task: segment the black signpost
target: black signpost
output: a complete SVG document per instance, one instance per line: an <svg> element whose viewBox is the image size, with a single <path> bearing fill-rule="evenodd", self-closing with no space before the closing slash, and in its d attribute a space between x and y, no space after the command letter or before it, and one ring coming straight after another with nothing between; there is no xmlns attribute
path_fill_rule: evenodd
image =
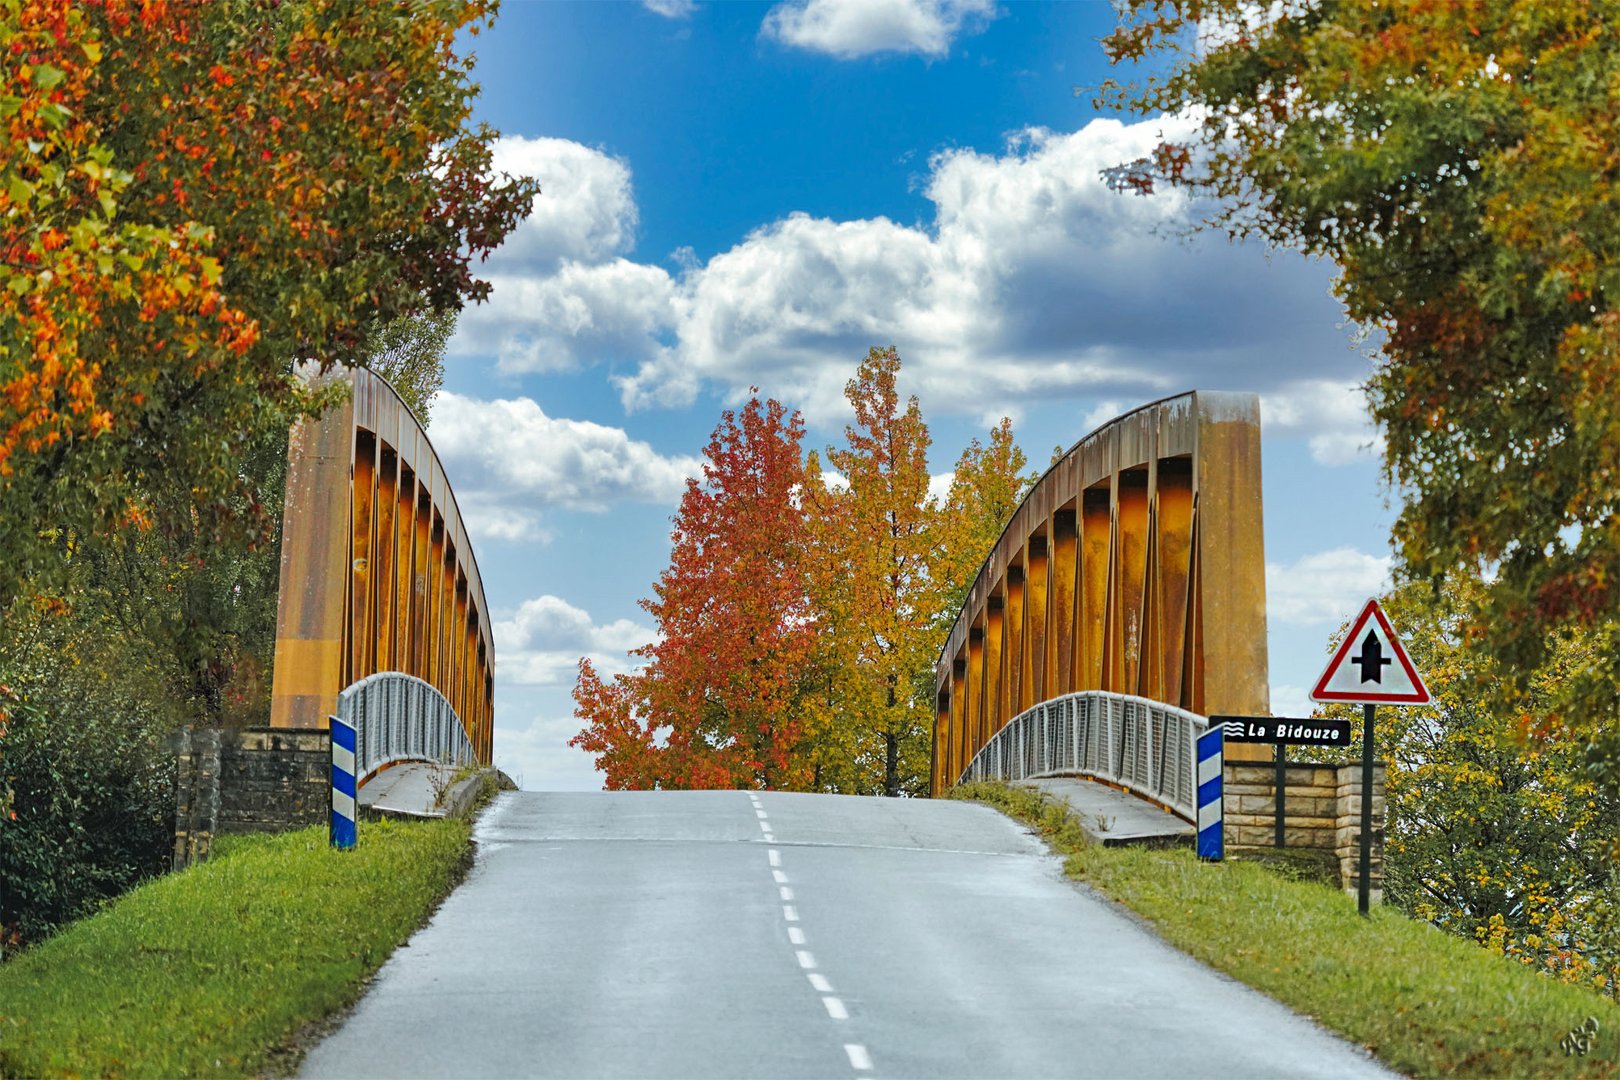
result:
<svg viewBox="0 0 1620 1080"><path fill-rule="evenodd" d="M1218 715L1211 717L1211 722L1222 726L1225 742L1274 743L1275 778L1274 843L1277 848L1285 847L1286 797L1286 762L1284 746L1291 745L1348 746L1351 741L1350 722L1340 720Z"/></svg>
<svg viewBox="0 0 1620 1080"><path fill-rule="evenodd" d="M1362 783L1358 894L1358 911L1364 916L1368 915L1370 904L1370 873L1372 830L1372 801L1374 766L1374 723L1376 704L1366 703L1364 707L1364 732L1362 762Z"/></svg>

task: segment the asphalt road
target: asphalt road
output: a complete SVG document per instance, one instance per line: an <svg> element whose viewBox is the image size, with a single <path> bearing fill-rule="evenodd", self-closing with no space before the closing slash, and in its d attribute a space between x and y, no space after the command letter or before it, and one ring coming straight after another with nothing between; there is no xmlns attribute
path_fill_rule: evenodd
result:
<svg viewBox="0 0 1620 1080"><path fill-rule="evenodd" d="M505 794L481 819L476 867L428 926L389 960L351 1018L307 1057L302 1075L314 1077L1285 1077L1388 1077L1368 1057L1272 1001L1199 965L1063 878L1056 859L1011 821L977 804L767 793L683 793Z"/></svg>

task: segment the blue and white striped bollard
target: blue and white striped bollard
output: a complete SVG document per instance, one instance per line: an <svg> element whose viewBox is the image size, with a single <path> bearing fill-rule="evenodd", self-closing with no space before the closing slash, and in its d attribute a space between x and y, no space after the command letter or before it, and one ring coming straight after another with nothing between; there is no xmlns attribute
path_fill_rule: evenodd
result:
<svg viewBox="0 0 1620 1080"><path fill-rule="evenodd" d="M356 728L335 716L329 717L331 737L331 777L332 789L329 836L331 847L345 850L354 848L357 842L355 765L356 761Z"/></svg>
<svg viewBox="0 0 1620 1080"><path fill-rule="evenodd" d="M1216 725L1197 739L1196 746L1197 768L1197 831L1196 848L1199 859L1220 861L1224 853L1223 828L1223 786L1222 782L1224 735L1221 725Z"/></svg>

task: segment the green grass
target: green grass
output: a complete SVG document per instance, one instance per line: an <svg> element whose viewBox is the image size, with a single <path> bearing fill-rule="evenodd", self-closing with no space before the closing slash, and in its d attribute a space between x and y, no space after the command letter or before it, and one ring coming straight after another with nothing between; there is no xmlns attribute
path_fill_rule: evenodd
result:
<svg viewBox="0 0 1620 1080"><path fill-rule="evenodd" d="M0 968L0 1073L9 1076L242 1076L275 1067L275 1053L305 1025L349 1004L359 996L365 980L422 922L459 878L468 851L469 823L461 819L426 822L367 822L354 852L331 851L324 827L274 836L239 837L216 845L214 858L197 868L150 882Z"/></svg>
<svg viewBox="0 0 1620 1080"><path fill-rule="evenodd" d="M1368 920L1358 916L1354 898L1319 883L1288 879L1254 862L1200 863L1190 851L1090 846L1066 807L1029 789L974 783L952 790L952 797L983 801L1034 827L1066 860L1064 869L1140 915L1173 945L1366 1047L1391 1068L1411 1076L1620 1077L1620 1006L1590 989L1560 983L1391 909L1376 909ZM1596 1017L1601 1027L1586 1057L1566 1056L1559 1041L1588 1017Z"/></svg>

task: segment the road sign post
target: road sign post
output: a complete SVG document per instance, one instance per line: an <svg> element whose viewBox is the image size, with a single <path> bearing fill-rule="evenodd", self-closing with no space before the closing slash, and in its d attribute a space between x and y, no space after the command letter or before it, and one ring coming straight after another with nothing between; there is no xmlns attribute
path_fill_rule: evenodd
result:
<svg viewBox="0 0 1620 1080"><path fill-rule="evenodd" d="M1363 704L1363 735L1358 897L1359 914L1369 915L1373 815L1372 810L1375 740L1375 711L1378 704L1422 705L1432 703L1433 698L1376 599L1368 601L1331 657L1310 696L1313 701Z"/></svg>
<svg viewBox="0 0 1620 1080"><path fill-rule="evenodd" d="M1358 910L1362 916L1369 915L1372 824L1372 794L1374 767L1375 719L1376 705L1369 703L1363 706L1364 715L1362 766L1361 821L1359 853Z"/></svg>
<svg viewBox="0 0 1620 1080"><path fill-rule="evenodd" d="M1286 767L1285 744L1279 741L1274 746L1274 846L1280 849L1286 847Z"/></svg>

